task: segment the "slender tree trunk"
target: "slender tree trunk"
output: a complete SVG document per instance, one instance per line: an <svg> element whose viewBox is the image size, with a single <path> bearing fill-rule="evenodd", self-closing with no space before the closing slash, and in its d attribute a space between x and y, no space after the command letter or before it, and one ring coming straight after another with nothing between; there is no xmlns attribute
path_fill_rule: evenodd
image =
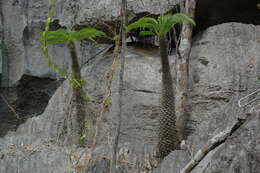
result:
<svg viewBox="0 0 260 173"><path fill-rule="evenodd" d="M189 92L188 88L189 88L188 84L189 74L189 58L191 49L192 33L193 27L192 23L184 22L182 27L180 43L178 53L179 51L178 57L176 60L176 95L175 97L177 121L176 125L177 127L179 141L186 140L187 136L190 131L190 127L188 125L189 118L188 99ZM186 0L185 3L185 7L184 12L190 14L194 17L195 12L196 0Z"/></svg>
<svg viewBox="0 0 260 173"><path fill-rule="evenodd" d="M126 34L127 34L125 29L127 24L127 16L126 12L127 4L127 0L122 0L121 9L121 33L122 45L120 61L121 59L121 65L119 77L119 99L118 101L119 111L117 116L118 120L118 124L117 124L115 137L112 150L112 159L111 164L110 173L116 173L117 157L118 146L120 134L121 125L122 121L122 114L123 98L122 100L123 95L124 81L124 70L125 62L126 44Z"/></svg>
<svg viewBox="0 0 260 173"><path fill-rule="evenodd" d="M167 41L166 36L162 36L159 41L160 45L161 64L162 66L162 88L161 103L160 107L159 126L159 137L157 153L157 157L161 160L171 152L177 148L178 144L177 132L175 124L176 124L175 106L174 101L174 96L173 79L170 70L170 68L168 56Z"/></svg>
<svg viewBox="0 0 260 173"><path fill-rule="evenodd" d="M83 94L83 91L81 87L73 87L73 103L75 103L76 110L75 115L76 113L76 117L71 117L72 121L72 127L73 135L77 135L75 137L77 141L75 141L76 143L83 144L84 141L80 141L80 137L83 135L84 131L85 114L84 101L82 94ZM73 75L75 75L76 80L80 81L81 79L81 75L79 61L77 53L75 44L74 42L70 42L68 45L71 55L72 71Z"/></svg>

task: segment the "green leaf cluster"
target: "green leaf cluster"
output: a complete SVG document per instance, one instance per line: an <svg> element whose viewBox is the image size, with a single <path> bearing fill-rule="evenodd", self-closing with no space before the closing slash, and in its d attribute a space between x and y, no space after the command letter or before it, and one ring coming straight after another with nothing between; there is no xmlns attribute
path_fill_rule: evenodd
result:
<svg viewBox="0 0 260 173"><path fill-rule="evenodd" d="M98 37L102 36L106 36L106 34L105 33L94 28L84 28L78 31L72 30L61 29L54 31L46 31L41 33L40 41L46 41L46 44L49 45L59 44L73 42L79 41L84 39L88 39L94 41L95 38Z"/></svg>
<svg viewBox="0 0 260 173"><path fill-rule="evenodd" d="M56 31L49 31L49 26L52 21L52 19L56 12L55 7L57 0L50 0L49 8L48 17L45 23L45 28L44 32L42 32L41 31L39 40L41 44L41 46L40 47L44 55L44 57L47 61L48 62L48 66L55 70L56 71L61 75L69 80L70 84L75 88L82 88L86 81L82 80L77 80L73 74L70 74L61 68L57 65L53 63L51 58L49 54L48 47L49 45L65 43L74 42L79 41L85 39L89 39L93 41L96 37L101 36L106 36L104 32L96 30L97 29L91 28L84 28L79 31L60 29Z"/></svg>
<svg viewBox="0 0 260 173"><path fill-rule="evenodd" d="M45 28L44 32L41 33L39 38L41 45L40 47L44 55L44 57L47 61L48 62L48 66L55 70L56 71L61 75L66 78L70 80L69 81L74 87L81 88L82 86L82 82L77 80L74 75L68 73L57 65L53 63L51 58L49 55L47 39L49 30L49 26L52 21L52 19L56 12L55 7L57 0L50 0L49 8L48 17L45 23Z"/></svg>
<svg viewBox="0 0 260 173"><path fill-rule="evenodd" d="M161 15L156 19L149 17L144 17L133 23L129 25L128 24L127 30L128 32L135 29L141 28L142 30L140 33L140 35L145 36L157 35L158 36L164 36L172 29L175 24L181 23L186 21L195 25L195 24L194 20L190 18L190 15L186 14L179 13L175 14L171 14Z"/></svg>

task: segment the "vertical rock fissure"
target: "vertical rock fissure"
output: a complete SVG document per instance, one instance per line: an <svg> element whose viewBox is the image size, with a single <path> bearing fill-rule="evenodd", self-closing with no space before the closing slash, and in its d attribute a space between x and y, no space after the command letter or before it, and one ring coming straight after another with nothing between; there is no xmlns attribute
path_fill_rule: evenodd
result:
<svg viewBox="0 0 260 173"><path fill-rule="evenodd" d="M4 23L3 8L2 1L4 0L0 0L0 28L0 37L1 41L0 45L2 60L2 73L1 86L4 87L8 87L9 85L9 69L8 54L7 49L5 44L5 40L4 31L5 33L4 27Z"/></svg>

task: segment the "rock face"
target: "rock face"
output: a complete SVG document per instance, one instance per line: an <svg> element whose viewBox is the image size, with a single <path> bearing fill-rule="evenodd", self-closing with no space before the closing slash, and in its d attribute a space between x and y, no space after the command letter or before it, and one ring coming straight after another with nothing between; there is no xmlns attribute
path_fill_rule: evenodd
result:
<svg viewBox="0 0 260 173"><path fill-rule="evenodd" d="M102 0L98 2L94 0L86 1L74 1L67 0L63 1L59 1L58 6L60 10L57 15L60 20L61 24L67 26L72 26L76 23L77 24L85 24L89 25L97 22L96 20L108 21L113 21L119 18L120 14L120 2L112 0ZM134 0L128 2L128 8L130 15L129 17L135 17L136 14L143 13L158 14L169 11L176 5L181 1L174 0L170 2L166 0L157 1L155 0L146 0L138 1Z"/></svg>
<svg viewBox="0 0 260 173"><path fill-rule="evenodd" d="M0 172L13 173L15 169L25 173L36 172L72 172L75 160L70 160L72 156L69 154L71 150L75 150L75 157L79 157L83 152L87 152L87 149L74 148L70 142L71 139L69 135L61 134L64 122L66 124L66 116L69 112L72 89L66 81L56 92L50 101L46 109L42 115L28 120L25 124L21 125L15 133L11 133L0 141L1 154L3 159L0 160L1 169ZM155 131L157 124L157 108L159 97L160 79L160 75L159 71L160 65L159 57L146 55L142 52L136 53L135 49L129 49L127 54L125 83L126 83L124 102L123 122L120 141L120 157L125 160L131 163L138 163L145 162L142 157L151 153L155 145L156 137ZM105 83L105 78L112 62L111 53L107 52L98 56L88 65L82 71L83 76L88 82L87 89L93 103L93 108L99 109L99 104L103 96ZM95 152L95 158L99 160L110 157L110 140L113 136L117 120L115 117L117 113L118 84L117 71L113 82L112 93L112 104L109 112L106 113L97 149ZM109 161L105 159L104 161L97 162L89 172L95 172L106 171L108 167L101 166ZM63 163L63 168L57 166L50 166ZM123 163L122 167L128 168L130 166ZM27 158L26 164L20 159ZM95 127L89 126L90 130ZM17 165L14 167L9 165Z"/></svg>
<svg viewBox="0 0 260 173"><path fill-rule="evenodd" d="M238 100L259 88L260 72L260 27L248 24L232 23L227 23L211 27L198 34L194 39L190 63L191 117L197 122L194 133L187 142L190 146L190 151L196 153L213 136L233 126L240 119L244 119L246 114L256 102L242 108L238 108ZM72 142L73 136L64 127L68 122L67 116L73 108L71 104L72 90L67 80L53 95L42 115L28 119L24 124L20 125L16 132L10 132L4 137L0 139L0 173L48 173L75 172L80 167L84 165L85 153L89 152L89 148L78 148ZM123 115L121 134L119 144L119 173L140 171L147 172L151 171L151 162L157 139L156 134L158 114L157 110L160 93L160 63L158 53L130 47L127 52L126 63ZM1 41L0 54L0 72L3 76L2 85L11 86L17 83L25 74L40 77L60 78L56 73L48 67L39 49L38 33L43 30L48 8L48 1L38 0L0 0L0 37ZM231 172L258 173L260 162L259 115L253 114L244 125L234 132L227 140L214 150L209 153L192 171L194 173ZM113 0L90 0L86 1L72 0L59 0L57 4L57 13L54 21L51 25L52 30L61 27L71 28L76 25L85 26L97 25L100 20L114 22L119 18L119 5ZM86 89L91 99L90 109L97 113L105 91L106 77L112 63L111 50L112 45L104 44L93 45L86 41L82 41L77 46L82 67L82 77L88 81ZM105 113L101 133L94 155L95 163L85 172L98 173L106 173L109 167L111 152L111 139L114 135L117 122L118 78L118 70L116 72L111 91L112 93L110 109ZM171 10L180 1L156 0L135 0L128 3L130 19L148 13L157 14ZM191 158L188 151L175 151L170 154L154 172L159 173L178 172ZM202 28L218 23L233 21L233 18L212 22L219 12L210 0L200 0L198 10L198 20L208 24ZM65 45L50 46L50 54L56 64L70 71L70 57ZM93 117L87 117L88 127L87 144L91 142L95 122ZM256 3L238 1L229 1L228 6L233 6L232 2L238 4L237 12L241 12L241 7L249 3L250 9L255 7ZM40 86L35 97L43 99L44 95L39 95L42 91ZM7 107L1 107L0 112L5 114ZM32 101L28 104L38 108L36 102ZM233 12L226 8L225 12L233 16ZM252 13L257 17L259 12L254 9ZM254 94L248 101L258 97ZM251 16L250 21L259 19ZM248 22L257 24L259 21ZM0 106L4 101L0 99ZM201 12L200 9L209 9ZM218 1L219 5L225 3ZM6 135L3 131L0 135Z"/></svg>
<svg viewBox="0 0 260 173"><path fill-rule="evenodd" d="M0 59L2 59L3 75L4 80L3 85L10 86L16 83L20 79L23 74L31 75L39 77L49 77L56 78L57 74L47 66L47 64L40 50L40 45L38 39L39 35L44 29L44 23L46 19L48 10L48 1L38 0L17 0L12 1L1 1L0 6L1 13L0 14L1 21L0 34L2 44L1 49L2 55ZM115 21L119 16L119 5L113 0L106 1L108 0L97 1L93 0L84 2L80 1L63 0L57 2L56 27L63 26L70 28L76 25L89 26L97 23L97 19L100 23L101 19L105 21ZM168 0L158 1L143 0L145 1L135 1L129 2L129 9L132 13L132 17L135 17L135 14L146 12L156 14L170 10L173 6L177 4L175 1L169 4ZM65 45L58 45L50 47L50 55L53 59L54 63L60 66L64 69L68 69L70 66L70 55ZM92 51L97 49L90 48L88 52L80 51L82 49L86 49L87 45L82 45L79 49L82 64L97 53ZM162 8L157 8L159 6Z"/></svg>
<svg viewBox="0 0 260 173"><path fill-rule="evenodd" d="M193 80L191 82L192 96L192 111L195 117L199 118L199 122L203 122L208 118L213 116L216 117L206 124L202 123L201 131L197 132L200 133L206 129L208 130L208 134L212 133L213 134L219 132L229 126L239 117L244 115L249 108L238 109L238 99L254 91L258 88L259 78L259 65L260 61L259 54L259 44L260 36L255 33L259 33L259 26L241 24L239 23L228 23L209 28L204 32L196 37L193 43L191 58L191 76L193 76ZM196 143L205 138L206 136L197 140Z"/></svg>
<svg viewBox="0 0 260 173"><path fill-rule="evenodd" d="M190 65L191 85L191 116L199 123L196 127L194 134L188 140L188 144L190 145L190 149L194 154L206 144L209 139L228 128L232 127L239 119L244 119L246 114L251 108L257 104L257 101L245 107L239 108L238 103L239 99L251 93L259 88L259 68L260 60L259 56L260 45L259 26L241 24L239 23L228 23L208 28L204 33L198 34L193 42ZM241 128L240 128L221 145L209 153L202 161L192 172L196 173L203 172L237 172L254 173L258 172L259 164L259 138L258 136L259 116L253 114ZM177 152L173 152L164 162L159 170L164 173L177 172L190 160L192 156L187 156L179 161L175 158L185 157L183 153ZM244 103L248 102L258 95L254 95Z"/></svg>
<svg viewBox="0 0 260 173"><path fill-rule="evenodd" d="M49 68L40 51L38 39L40 33L44 28L44 23L47 16L48 5L48 1L38 0L22 0L4 1L0 1L0 34L1 44L0 51L2 56L0 56L0 66L1 64L0 72L3 71L2 85L7 86L11 86L17 82L21 77L24 74L40 77L48 77L55 78L59 77L54 71ZM112 0L101 0L97 2L96 0L81 1L73 0L58 0L57 5L57 12L52 30L62 26L69 28L76 26L98 26L102 28L102 22L107 21L111 24L119 19L120 10L118 1ZM241 21L247 23L259 24L259 11L256 7L256 0L248 2L241 0L224 2L220 1L203 0L199 0L196 17L197 26L196 33L212 25L232 21ZM129 20L143 16L147 14L160 14L172 10L182 1L178 0L171 1L165 0L158 1L154 0L134 0L128 2L128 6ZM65 45L59 45L50 47L50 54L53 59L53 62L62 67L69 70L70 64L70 57ZM81 45L79 52L83 64L91 57L96 54L94 52L81 52L80 50L86 48L86 45ZM88 50L97 50L91 48Z"/></svg>
<svg viewBox="0 0 260 173"><path fill-rule="evenodd" d="M240 109L237 103L238 99L256 90L259 86L260 59L259 34L260 28L258 26L235 23L227 23L212 27L197 35L193 43L190 66L191 106L191 114L193 119L197 121L194 134L190 136L187 142L190 146L190 150L195 153L213 136L234 125L239 118L243 119L252 105ZM84 153L88 152L88 148L76 148L70 141L70 136L63 133L63 126L66 121L66 116L70 108L71 88L66 81L53 96L43 114L28 120L15 131L0 139L0 173L12 173L16 172L25 173L73 172L77 166L81 167L84 159ZM156 142L157 114L157 109L160 91L160 63L159 58L144 50L133 48L127 50L125 80L123 122L119 144L119 172L132 172L137 169L148 172L151 168L151 160ZM192 172L241 172L256 173L259 169L259 156L260 152L259 137L259 116L253 115L222 144L206 156ZM87 172L96 173L107 172L109 165L109 159L111 155L111 142L117 121L118 75L118 70L113 81L111 103L109 111L104 116L101 136L98 140L98 145L93 156L96 161ZM99 111L99 106L105 90L105 76L112 62L111 51L105 50L86 64L82 70L82 75L88 82L86 90L91 98L91 108ZM191 158L188 151L175 151L170 154L154 172L159 173L178 172ZM88 128L91 134L94 127L90 124Z"/></svg>
<svg viewBox="0 0 260 173"><path fill-rule="evenodd" d="M206 157L203 160L192 172L195 173L202 173L200 172L206 173L219 172L223 173L236 172L255 173L259 172L260 166L259 155L260 157L260 150L259 143L260 145L259 130L260 116L256 114L252 117L235 133L223 144L213 151Z"/></svg>
<svg viewBox="0 0 260 173"><path fill-rule="evenodd" d="M4 86L11 86L19 80L23 74L26 74L41 77L55 77L54 73L47 65L40 50L38 38L39 36L39 32L43 31L44 25L44 20L46 19L47 9L47 1L29 1L1 1L2 29L1 35L2 41L2 48L5 52L5 54L2 54L3 68L3 77L5 80L3 83ZM56 63L67 69L69 60L68 52L64 49L65 45L51 47L50 51L55 63Z"/></svg>
<svg viewBox="0 0 260 173"><path fill-rule="evenodd" d="M44 23L47 16L48 5L48 1L38 0L20 0L6 1L2 0L0 3L0 37L1 43L0 51L2 56L0 56L0 72L3 71L2 85L7 86L11 86L17 82L23 74L31 75L39 77L47 77L58 78L57 74L47 66L42 54L39 50L38 33L44 30ZM81 1L73 0L58 0L57 5L57 13L55 17L54 30L61 26L69 28L76 26L98 26L102 28L102 22L107 21L111 24L119 19L120 10L118 1L112 0L101 0L97 2L96 0ZM242 0L236 0L226 2L207 0L198 0L198 7L196 11L196 23L197 21L196 33L207 27L216 24L233 21L248 23L259 24L259 10L256 8L257 0L251 0L249 3ZM128 6L129 20L143 16L147 14L157 14L164 13L173 9L184 0L175 0L171 1L165 0L134 0L128 2ZM50 47L50 54L56 64L67 70L70 65L70 57L65 45L59 45ZM92 56L91 52L80 52L81 62L85 63ZM79 49L85 49L87 45L82 45Z"/></svg>

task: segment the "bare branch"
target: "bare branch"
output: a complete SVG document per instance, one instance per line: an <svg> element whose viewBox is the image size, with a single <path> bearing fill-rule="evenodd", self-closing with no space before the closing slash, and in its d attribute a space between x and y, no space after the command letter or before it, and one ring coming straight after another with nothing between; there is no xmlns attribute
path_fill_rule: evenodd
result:
<svg viewBox="0 0 260 173"><path fill-rule="evenodd" d="M189 92L188 88L189 88L188 84L189 74L189 59L191 50L192 34L193 26L192 24L187 22L183 22L180 39L180 44L177 51L177 57L175 67L176 67L175 71L176 75L176 92L175 97L176 111L177 119L176 124L178 132L179 141L185 140L190 132L190 130L187 130L188 124L190 117L188 107L188 100ZM185 3L185 9L180 9L189 15L190 13L193 18L195 14L196 0L186 0Z"/></svg>
<svg viewBox="0 0 260 173"><path fill-rule="evenodd" d="M204 147L197 152L193 158L180 172L181 173L188 173L192 171L196 165L198 165L203 158L211 151L215 149L215 148L219 146L226 141L226 139L230 136L245 123L248 117L247 118L242 120L238 120L233 126L221 132L210 139Z"/></svg>

